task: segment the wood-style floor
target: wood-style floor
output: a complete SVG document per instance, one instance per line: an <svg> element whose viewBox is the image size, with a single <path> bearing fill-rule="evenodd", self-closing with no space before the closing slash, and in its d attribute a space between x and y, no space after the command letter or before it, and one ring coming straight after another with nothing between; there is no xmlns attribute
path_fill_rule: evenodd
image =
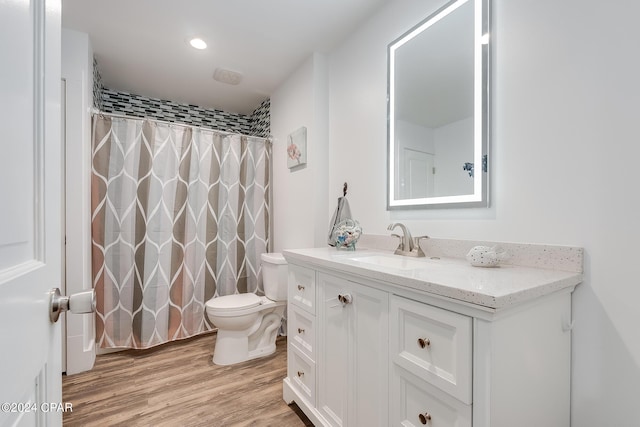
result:
<svg viewBox="0 0 640 427"><path fill-rule="evenodd" d="M63 377L63 401L72 404L73 412L64 412L63 426L166 426L170 427L197 426L217 427L238 426L271 426L284 427L313 426L296 405L289 406L282 400L282 381L286 374L286 337L278 337L275 355L230 366L216 366L211 361L216 334L214 333L161 346L148 350L131 350L98 356L93 371Z"/></svg>

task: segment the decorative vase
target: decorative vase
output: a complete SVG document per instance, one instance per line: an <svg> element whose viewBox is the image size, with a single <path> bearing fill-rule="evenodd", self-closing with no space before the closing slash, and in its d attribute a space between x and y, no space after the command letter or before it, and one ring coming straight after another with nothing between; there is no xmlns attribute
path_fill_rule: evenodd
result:
<svg viewBox="0 0 640 427"><path fill-rule="evenodd" d="M332 239L337 249L355 250L355 246L362 233L362 229L358 221L350 219L344 219L335 225L332 235Z"/></svg>

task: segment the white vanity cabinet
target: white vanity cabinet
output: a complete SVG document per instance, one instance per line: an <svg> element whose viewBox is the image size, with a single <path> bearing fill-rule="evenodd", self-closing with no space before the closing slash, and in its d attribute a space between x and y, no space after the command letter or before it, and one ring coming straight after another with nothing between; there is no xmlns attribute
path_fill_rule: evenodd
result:
<svg viewBox="0 0 640 427"><path fill-rule="evenodd" d="M496 297L494 306L471 302L480 294L467 292L461 300L425 290L434 281L388 270L375 269L345 261L333 252L317 250L284 251L289 264L288 374L283 387L283 397L287 403L295 402L316 426L337 426L526 427L543 426L564 427L570 424L571 294L582 275L543 270L514 268L474 270L463 263L439 266L434 274L460 281L469 280L484 286L495 280L501 290L515 280L534 290L531 297L523 298L522 289Z"/></svg>

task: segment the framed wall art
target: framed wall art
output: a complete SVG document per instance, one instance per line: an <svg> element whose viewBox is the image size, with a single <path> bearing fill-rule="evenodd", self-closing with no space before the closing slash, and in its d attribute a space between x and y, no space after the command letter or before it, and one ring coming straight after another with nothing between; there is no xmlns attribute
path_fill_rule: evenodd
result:
<svg viewBox="0 0 640 427"><path fill-rule="evenodd" d="M307 133L307 129L303 126L289 134L287 138L287 168L292 169L307 163L307 149L306 145Z"/></svg>

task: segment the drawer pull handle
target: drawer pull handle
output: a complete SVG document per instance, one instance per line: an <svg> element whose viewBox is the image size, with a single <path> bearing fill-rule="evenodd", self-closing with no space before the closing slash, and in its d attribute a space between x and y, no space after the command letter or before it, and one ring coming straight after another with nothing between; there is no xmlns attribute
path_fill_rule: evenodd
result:
<svg viewBox="0 0 640 427"><path fill-rule="evenodd" d="M299 334L301 334L305 332L305 329L299 328L297 330Z"/></svg>
<svg viewBox="0 0 640 427"><path fill-rule="evenodd" d="M431 344L429 339L419 338L418 341L417 340L419 346L424 349L425 348L430 346L430 344Z"/></svg>
<svg viewBox="0 0 640 427"><path fill-rule="evenodd" d="M297 287L299 291L303 291L305 288L305 287L299 284L298 283Z"/></svg>
<svg viewBox="0 0 640 427"><path fill-rule="evenodd" d="M419 414L419 419L421 423L421 424L426 425L431 419L431 415L428 413L424 413L426 414Z"/></svg>
<svg viewBox="0 0 640 427"><path fill-rule="evenodd" d="M297 376L300 377L304 376L304 372L302 371L297 371Z"/></svg>

